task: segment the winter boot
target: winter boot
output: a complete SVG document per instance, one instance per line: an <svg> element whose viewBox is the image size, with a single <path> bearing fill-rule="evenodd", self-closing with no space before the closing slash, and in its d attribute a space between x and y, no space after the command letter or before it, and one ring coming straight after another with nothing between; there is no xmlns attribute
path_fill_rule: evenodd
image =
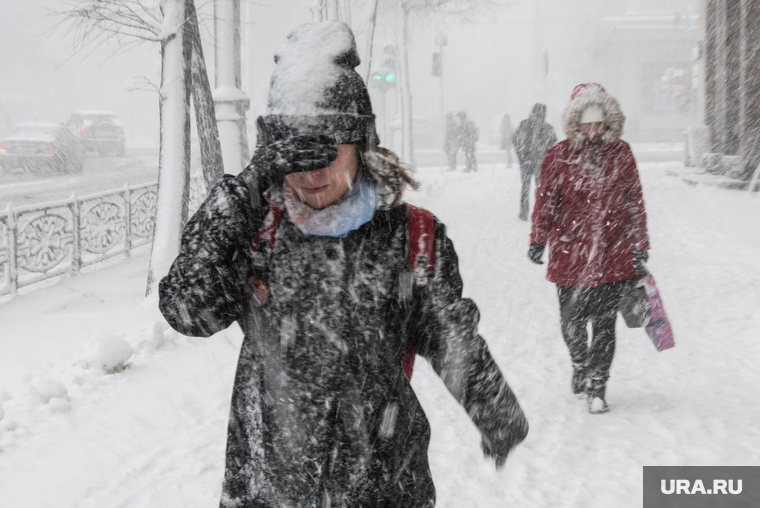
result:
<svg viewBox="0 0 760 508"><path fill-rule="evenodd" d="M588 412L592 414L599 414L607 412L609 408L605 400L606 380L592 377L593 378L589 378L586 391L588 407Z"/></svg>
<svg viewBox="0 0 760 508"><path fill-rule="evenodd" d="M571 385L572 393L577 395L585 393L588 381L586 375L585 368L582 366L577 366L573 365L573 373Z"/></svg>

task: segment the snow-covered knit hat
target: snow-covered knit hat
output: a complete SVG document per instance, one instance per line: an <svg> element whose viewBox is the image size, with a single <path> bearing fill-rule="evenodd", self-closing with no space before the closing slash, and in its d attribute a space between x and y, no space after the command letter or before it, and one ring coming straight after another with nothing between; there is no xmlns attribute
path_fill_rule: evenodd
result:
<svg viewBox="0 0 760 508"><path fill-rule="evenodd" d="M572 93L570 102L566 107L563 113L563 129L573 148L578 149L582 146L586 138L581 131L582 116L587 109L595 106L601 109L602 115L602 120L605 124L605 130L601 138L603 143L610 144L619 141L622 135L625 121L625 117L619 104L615 98L608 94L604 88L598 83L585 83L575 87Z"/></svg>
<svg viewBox="0 0 760 508"><path fill-rule="evenodd" d="M267 115L262 118L269 140L287 139L299 135L318 135L331 137L333 144L359 144L374 148L380 143L375 128L375 120L366 86L355 69L360 62L353 33L346 23L337 21L302 24L291 32L275 53L276 67L271 77Z"/></svg>

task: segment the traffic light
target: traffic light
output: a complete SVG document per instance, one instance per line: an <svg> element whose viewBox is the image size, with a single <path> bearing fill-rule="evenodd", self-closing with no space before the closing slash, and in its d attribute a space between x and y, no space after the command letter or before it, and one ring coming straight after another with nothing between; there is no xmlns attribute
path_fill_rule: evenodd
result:
<svg viewBox="0 0 760 508"><path fill-rule="evenodd" d="M381 67L373 71L371 75L370 84L374 86L379 87L385 90L396 86L396 80L397 78L395 70L383 67Z"/></svg>
<svg viewBox="0 0 760 508"><path fill-rule="evenodd" d="M386 43L383 49L383 56L382 65L371 73L370 84L385 90L396 86L397 77L396 66L396 49L394 45L389 43Z"/></svg>
<svg viewBox="0 0 760 508"><path fill-rule="evenodd" d="M383 62L382 66L389 69L396 70L396 49L395 45L390 43L385 43L383 50Z"/></svg>

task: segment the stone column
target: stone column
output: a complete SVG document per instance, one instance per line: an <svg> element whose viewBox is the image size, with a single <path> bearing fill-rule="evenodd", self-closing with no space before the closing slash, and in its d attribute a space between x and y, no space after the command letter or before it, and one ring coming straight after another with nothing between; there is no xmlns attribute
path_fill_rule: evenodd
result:
<svg viewBox="0 0 760 508"><path fill-rule="evenodd" d="M719 150L718 144L717 127L719 120L718 107L718 81L717 77L718 61L718 34L719 30L718 5L721 0L705 0L705 33L703 47L704 70L705 74L704 78L705 124L710 126L713 146L710 148L714 151Z"/></svg>
<svg viewBox="0 0 760 508"><path fill-rule="evenodd" d="M741 91L740 95L741 111L739 119L740 127L740 153L747 166L747 171L749 175L760 162L760 3L756 0L741 0L741 73Z"/></svg>
<svg viewBox="0 0 760 508"><path fill-rule="evenodd" d="M740 146L740 134L741 126L739 120L741 109L740 105L741 87L741 43L742 39L741 20L741 4L743 0L725 0L726 5L725 46L726 55L725 64L725 108L724 153L728 155L738 155Z"/></svg>

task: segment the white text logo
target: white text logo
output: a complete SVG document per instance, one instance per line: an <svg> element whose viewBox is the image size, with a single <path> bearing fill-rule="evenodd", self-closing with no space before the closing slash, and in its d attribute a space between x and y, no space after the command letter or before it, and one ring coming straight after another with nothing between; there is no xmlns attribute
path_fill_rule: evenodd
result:
<svg viewBox="0 0 760 508"><path fill-rule="evenodd" d="M742 492L742 479L736 480L731 479L727 480L717 479L713 480L712 488L705 489L703 481L698 479L692 485L689 480L682 479L674 480L669 480L661 479L661 492L664 494L729 494L738 494Z"/></svg>

